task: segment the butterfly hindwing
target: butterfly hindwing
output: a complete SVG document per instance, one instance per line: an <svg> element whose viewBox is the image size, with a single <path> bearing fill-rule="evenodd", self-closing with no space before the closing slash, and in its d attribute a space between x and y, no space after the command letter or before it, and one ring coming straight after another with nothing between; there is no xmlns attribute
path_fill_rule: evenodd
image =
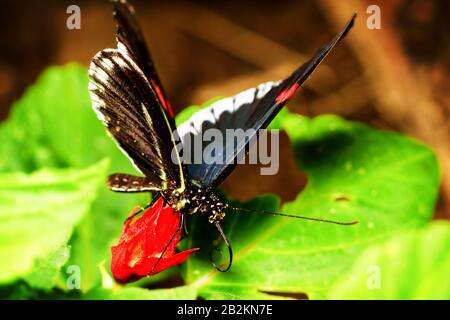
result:
<svg viewBox="0 0 450 320"><path fill-rule="evenodd" d="M347 33L354 23L355 14L340 32L324 47L318 50L312 58L297 69L287 78L281 81L264 83L254 88L246 90L232 97L217 101L208 107L197 112L190 119L179 126L177 131L184 143L183 148L183 153L196 154L204 150L206 145L219 151L219 155L215 154L213 158L208 159L208 153L204 154L200 162L189 159L187 167L190 178L206 187L215 188L232 172L238 161L248 152L250 144L256 141L259 129L265 129L296 91L306 80L331 50ZM226 137L226 129L239 129L250 134L239 137L235 140L226 139L212 142L206 141L202 136L207 129L216 129L221 133L222 137Z"/></svg>

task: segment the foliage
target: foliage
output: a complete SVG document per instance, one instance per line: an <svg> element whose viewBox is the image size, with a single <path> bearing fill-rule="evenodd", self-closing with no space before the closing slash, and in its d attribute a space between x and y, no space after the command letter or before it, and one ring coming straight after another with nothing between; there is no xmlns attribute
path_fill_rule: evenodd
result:
<svg viewBox="0 0 450 320"><path fill-rule="evenodd" d="M350 273L336 284L330 292L329 298L335 299L450 299L450 282L448 278L448 270L450 270L450 223L440 221L432 223L424 229L409 231L397 235L385 242L367 248L357 260Z"/></svg>
<svg viewBox="0 0 450 320"><path fill-rule="evenodd" d="M186 247L201 247L179 268L186 285L172 289L144 289L151 282L157 282L171 276L173 272L166 272L138 284L143 286L107 286L97 265L103 261L109 266L111 245L116 242L128 213L138 204L146 204L148 196L119 195L108 191L102 184L109 173L120 172L136 173L129 161L110 140L91 108L87 88L87 74L85 68L75 65L49 68L14 106L8 119L0 127L0 293L3 298L40 298L59 292L60 298L109 299L193 299L199 296L204 298L267 299L302 293L311 298L449 298L449 288L437 290L450 261L448 225L427 226L434 210L439 186L439 171L434 153L427 147L401 134L378 130L363 124L347 121L334 116L321 116L311 120L284 110L271 127L285 130L292 144L293 156L308 178L308 184L294 201L282 205L275 194L262 195L241 206L342 221L360 221L357 225L343 226L271 216L228 213L223 226L232 243L235 255L234 265L228 273L219 273L212 268L208 259L210 245L217 235L205 218L193 216L189 223L190 234L182 245ZM382 290L368 292L363 285L367 263L379 265L386 284ZM66 287L67 269L72 264L81 269L81 290L74 293ZM185 109L177 120L178 124L204 105ZM433 272L433 279L424 278Z"/></svg>

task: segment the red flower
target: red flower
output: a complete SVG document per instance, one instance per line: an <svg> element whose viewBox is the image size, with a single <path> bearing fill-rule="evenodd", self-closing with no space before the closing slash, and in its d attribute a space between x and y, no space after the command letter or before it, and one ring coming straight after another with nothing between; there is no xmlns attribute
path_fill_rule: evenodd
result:
<svg viewBox="0 0 450 320"><path fill-rule="evenodd" d="M190 254L199 248L194 248L178 253L177 254L175 249L180 239L181 232L178 233L169 245L163 256L156 266L156 263L179 226L180 220L180 214L174 211L172 207L168 205L163 207L164 201L161 196L153 205L143 213L143 215L135 220L133 216L138 209L134 209L125 225L120 238L118 244L111 248L112 253L111 270L114 277L117 281L123 283L137 280L148 275L154 275L172 266L178 265L188 258Z"/></svg>

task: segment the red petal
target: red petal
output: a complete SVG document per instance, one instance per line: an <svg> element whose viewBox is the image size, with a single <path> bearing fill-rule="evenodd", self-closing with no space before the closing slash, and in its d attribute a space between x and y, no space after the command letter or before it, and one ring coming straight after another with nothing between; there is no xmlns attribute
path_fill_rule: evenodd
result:
<svg viewBox="0 0 450 320"><path fill-rule="evenodd" d="M193 248L185 251L183 251L174 255L169 258L165 258L160 261L156 267L153 272L150 273L150 275L154 275L170 267L180 264L186 260L189 256L192 253L200 249L198 248Z"/></svg>
<svg viewBox="0 0 450 320"><path fill-rule="evenodd" d="M192 249L176 254L176 247L180 239L180 232L176 235L174 239L170 242L180 223L180 214L174 211L172 207L167 205L163 207L164 203L163 198L159 198L152 206L144 212L142 216L134 220L133 214L136 212L136 208L132 213L125 225L120 238L118 244L111 248L112 252L111 270L115 279L120 282L125 282L134 281L151 274L153 275L162 271L170 267L181 263L188 258L190 254L199 248ZM159 258L168 244L169 244L163 256L157 265L156 264Z"/></svg>

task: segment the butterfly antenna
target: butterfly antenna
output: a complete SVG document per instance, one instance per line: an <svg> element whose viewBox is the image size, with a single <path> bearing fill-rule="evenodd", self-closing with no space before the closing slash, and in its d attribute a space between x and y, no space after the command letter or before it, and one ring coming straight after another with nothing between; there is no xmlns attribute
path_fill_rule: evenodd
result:
<svg viewBox="0 0 450 320"><path fill-rule="evenodd" d="M328 223L340 225L345 225L345 226L357 224L358 222L359 221L344 222L325 219L316 218L301 216L288 214L273 212L262 210L254 210L248 209L229 206L227 207L235 211L237 211L260 214L266 214L294 218L306 220L315 221Z"/></svg>
<svg viewBox="0 0 450 320"><path fill-rule="evenodd" d="M224 241L228 249L229 255L229 259L227 267L223 269L214 262L213 255L213 251L210 252L210 259L212 264L217 270L221 272L225 272L229 270L230 269L232 264L233 258L232 248L228 239L220 225L218 221L217 220L214 224L219 232L220 235ZM220 248L216 247L213 250L219 251L222 255L222 251Z"/></svg>

